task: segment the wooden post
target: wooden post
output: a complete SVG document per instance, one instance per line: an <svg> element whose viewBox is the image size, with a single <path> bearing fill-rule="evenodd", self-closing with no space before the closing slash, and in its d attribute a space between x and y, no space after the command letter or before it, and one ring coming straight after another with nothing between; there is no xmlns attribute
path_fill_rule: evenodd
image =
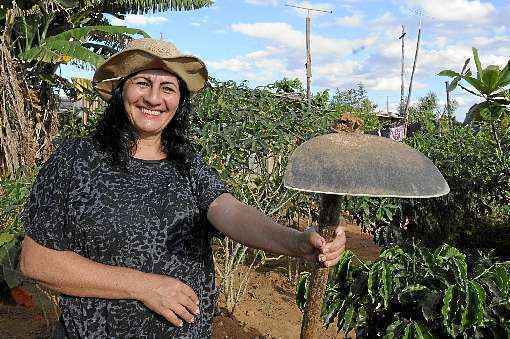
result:
<svg viewBox="0 0 510 339"><path fill-rule="evenodd" d="M404 114L405 120L404 134L404 138L407 137L408 122L408 110L410 102L411 97L413 80L418 56L419 48L421 37L421 20L420 20L418 32L417 42L415 52L412 71L409 85L408 94L405 106Z"/></svg>
<svg viewBox="0 0 510 339"><path fill-rule="evenodd" d="M308 9L307 13L306 22L306 55L307 59L306 64L307 89L307 98L308 110L310 113L311 109L311 81L312 73L311 56L310 39L311 21L310 12Z"/></svg>
<svg viewBox="0 0 510 339"><path fill-rule="evenodd" d="M406 34L404 25L402 25L402 33L400 37L398 38L402 40L401 55L401 95L399 111L400 116L402 116L404 112L403 113L404 103L404 94L405 90L404 79L404 75L405 69L404 70L405 55L405 48L404 50L405 44L405 36Z"/></svg>
<svg viewBox="0 0 510 339"><path fill-rule="evenodd" d="M317 9L308 7L299 6L288 4L284 6L307 10L306 25L306 66L307 88L307 95L308 113L311 109L311 79L312 75L311 62L311 45L310 41L311 21L310 12L313 11L319 12L332 13L332 11L326 10Z"/></svg>
<svg viewBox="0 0 510 339"><path fill-rule="evenodd" d="M450 112L451 108L450 99L450 92L448 90L449 82L447 81L445 82L446 94L446 108L448 120L450 117Z"/></svg>

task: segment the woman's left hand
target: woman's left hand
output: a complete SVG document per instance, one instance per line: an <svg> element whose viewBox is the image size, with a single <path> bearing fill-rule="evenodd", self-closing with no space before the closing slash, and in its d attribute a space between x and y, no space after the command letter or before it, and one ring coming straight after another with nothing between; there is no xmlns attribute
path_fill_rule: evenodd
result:
<svg viewBox="0 0 510 339"><path fill-rule="evenodd" d="M319 262L322 266L327 267L335 265L339 260L341 255L345 248L346 240L344 229L340 226L338 226L335 231L336 236L330 243L326 243L325 239L312 229L301 233L300 239L298 241L300 242L299 247L303 257L308 260L314 262Z"/></svg>

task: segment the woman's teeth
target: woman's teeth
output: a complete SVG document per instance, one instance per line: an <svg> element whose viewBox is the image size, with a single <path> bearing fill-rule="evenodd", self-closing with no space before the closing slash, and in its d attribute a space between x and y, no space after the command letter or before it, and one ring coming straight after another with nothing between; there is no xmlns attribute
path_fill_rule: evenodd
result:
<svg viewBox="0 0 510 339"><path fill-rule="evenodd" d="M156 116L160 115L161 113L161 111L151 110L145 108L141 108L142 113L151 115Z"/></svg>

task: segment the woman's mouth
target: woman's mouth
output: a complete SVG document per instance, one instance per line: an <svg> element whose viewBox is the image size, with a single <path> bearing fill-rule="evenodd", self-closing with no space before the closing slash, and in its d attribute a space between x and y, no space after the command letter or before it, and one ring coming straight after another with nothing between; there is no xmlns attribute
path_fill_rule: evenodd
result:
<svg viewBox="0 0 510 339"><path fill-rule="evenodd" d="M158 116L161 115L162 111L155 110L151 110L143 107L139 109L142 110L140 111L146 115L154 116Z"/></svg>

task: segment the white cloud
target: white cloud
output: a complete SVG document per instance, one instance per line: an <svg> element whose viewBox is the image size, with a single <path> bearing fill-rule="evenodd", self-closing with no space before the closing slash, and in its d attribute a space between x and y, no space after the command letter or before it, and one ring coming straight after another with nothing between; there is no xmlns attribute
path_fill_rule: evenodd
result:
<svg viewBox="0 0 510 339"><path fill-rule="evenodd" d="M226 70L230 71L235 72L247 71L251 69L252 65L248 62L239 57L236 57L228 59L219 61L209 61L208 64L210 68L218 70Z"/></svg>
<svg viewBox="0 0 510 339"><path fill-rule="evenodd" d="M414 2L418 4L423 10L425 14L441 21L471 21L487 19L495 10L494 6L490 3L477 0L415 0Z"/></svg>
<svg viewBox="0 0 510 339"><path fill-rule="evenodd" d="M261 53L254 52L243 56L238 56L229 59L216 61L208 61L211 70L218 71L226 71L240 75L240 79L252 81L258 84L266 84L270 82L273 82L284 77L293 78L297 77L303 79L304 72L301 70L296 70L288 69L286 60L277 58L267 58ZM271 51L271 48L266 49Z"/></svg>
<svg viewBox="0 0 510 339"><path fill-rule="evenodd" d="M232 30L253 37L266 39L280 44L288 48L304 50L305 46L305 37L304 33L296 30L286 23L273 23L263 23L245 24L241 23L231 25ZM334 39L312 34L311 41L312 54L319 55L333 54L333 56L337 56L349 54L355 49L365 46L373 45L377 39L376 35L361 39Z"/></svg>
<svg viewBox="0 0 510 339"><path fill-rule="evenodd" d="M152 24L158 24L163 23L169 20L165 17L157 16L153 16L133 14L126 14L124 20L119 19L115 17L112 18L111 23L113 25L123 26L130 25L142 26Z"/></svg>
<svg viewBox="0 0 510 339"><path fill-rule="evenodd" d="M265 50L257 51L249 53L245 56L249 59L259 59L264 58L277 53L281 50L275 47L267 47Z"/></svg>
<svg viewBox="0 0 510 339"><path fill-rule="evenodd" d="M372 24L375 25L388 25L394 23L396 19L394 15L390 12L386 12L384 13L372 21Z"/></svg>
<svg viewBox="0 0 510 339"><path fill-rule="evenodd" d="M444 48L446 45L448 41L448 38L444 36L439 36L434 39L434 45L440 48Z"/></svg>
<svg viewBox="0 0 510 339"><path fill-rule="evenodd" d="M360 13L356 13L350 16L347 16L336 19L336 22L338 25L352 27L358 27L362 25L363 21L364 15Z"/></svg>
<svg viewBox="0 0 510 339"><path fill-rule="evenodd" d="M254 5L264 5L277 6L279 2L278 0L245 0L246 3Z"/></svg>

